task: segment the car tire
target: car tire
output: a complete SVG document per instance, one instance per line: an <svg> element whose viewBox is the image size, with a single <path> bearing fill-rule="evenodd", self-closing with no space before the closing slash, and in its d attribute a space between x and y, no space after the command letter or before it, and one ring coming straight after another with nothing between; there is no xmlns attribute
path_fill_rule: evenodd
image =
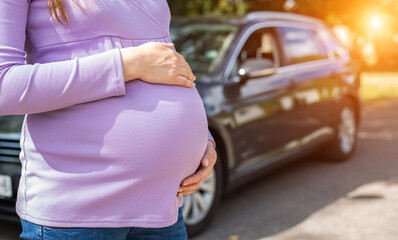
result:
<svg viewBox="0 0 398 240"><path fill-rule="evenodd" d="M223 176L222 175L222 165L220 159L216 163L212 172L199 189L193 194L184 196L183 214L185 223L187 230L188 236L191 237L196 236L203 232L209 225L215 213L221 199L222 193ZM217 151L218 158L220 156Z"/></svg>
<svg viewBox="0 0 398 240"><path fill-rule="evenodd" d="M327 144L323 149L321 153L324 160L334 162L339 162L347 160L352 156L355 150L357 141L358 127L358 117L357 110L356 106L352 100L347 99L342 101L339 107L338 112L338 118L336 121L336 130L333 137L332 141Z"/></svg>

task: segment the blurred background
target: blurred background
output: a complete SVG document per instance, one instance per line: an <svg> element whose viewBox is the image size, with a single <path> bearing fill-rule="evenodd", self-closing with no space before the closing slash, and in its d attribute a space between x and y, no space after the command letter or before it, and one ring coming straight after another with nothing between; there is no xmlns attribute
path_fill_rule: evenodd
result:
<svg viewBox="0 0 398 240"><path fill-rule="evenodd" d="M222 203L218 214L208 230L196 239L226 239L233 240L252 239L275 240L348 240L365 239L390 240L397 239L398 229L391 223L398 221L396 200L398 200L398 163L397 159L398 127L396 123L398 102L398 1L393 0L247 0L168 0L173 16L186 16L209 15L215 16L242 15L256 11L278 11L302 14L324 20L348 49L353 60L357 62L361 69L360 80L360 95L364 104L363 118L358 135L358 148L352 160L341 165L330 165L317 161L316 157L290 165L226 196Z"/></svg>
<svg viewBox="0 0 398 240"><path fill-rule="evenodd" d="M398 97L398 74L394 72L398 69L398 1L394 0L352 0L348 1L338 0L192 0L188 1L184 0L168 0L173 17L180 16L213 15L211 16L230 15L241 15L255 11L279 11L297 13L306 15L318 18L326 22L333 30L343 43L351 52L351 57L361 64L362 69L361 82L362 82L361 95L364 100L394 97Z"/></svg>

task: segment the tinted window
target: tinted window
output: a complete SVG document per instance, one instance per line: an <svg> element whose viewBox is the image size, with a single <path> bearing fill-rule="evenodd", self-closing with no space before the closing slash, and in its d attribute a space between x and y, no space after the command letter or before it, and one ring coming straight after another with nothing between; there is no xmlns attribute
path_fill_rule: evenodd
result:
<svg viewBox="0 0 398 240"><path fill-rule="evenodd" d="M233 72L231 74L232 76L243 75L241 67L248 64L253 66L258 65L263 66L266 68L275 67L279 65L274 29L268 28L267 29L263 29L253 32L246 41L238 57L234 66Z"/></svg>
<svg viewBox="0 0 398 240"><path fill-rule="evenodd" d="M21 130L21 128L24 116L22 115L16 115L14 116L0 116L0 133L5 133L3 132L10 133L19 133Z"/></svg>
<svg viewBox="0 0 398 240"><path fill-rule="evenodd" d="M170 35L172 40L175 44L176 50L185 57L186 61L190 64L191 69L195 72L199 72L210 73L217 70L221 64L225 54L229 48L237 30L237 27L224 24L201 24L187 24L180 26L170 28Z"/></svg>
<svg viewBox="0 0 398 240"><path fill-rule="evenodd" d="M281 33L284 44L285 53L289 64L294 64L306 62L328 58L327 50L323 44L321 39L319 35L315 32L311 30L294 28L281 28Z"/></svg>
<svg viewBox="0 0 398 240"><path fill-rule="evenodd" d="M330 32L326 31L321 31L321 33L320 33L322 38L327 44L330 49L330 55L334 56L335 57L342 57L347 55L347 53L345 49L335 37Z"/></svg>

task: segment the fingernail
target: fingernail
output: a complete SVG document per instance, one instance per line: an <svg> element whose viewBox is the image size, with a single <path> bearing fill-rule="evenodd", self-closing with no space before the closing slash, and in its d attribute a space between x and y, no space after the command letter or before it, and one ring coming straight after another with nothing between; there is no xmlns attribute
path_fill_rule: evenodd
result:
<svg viewBox="0 0 398 240"><path fill-rule="evenodd" d="M186 182L181 184L183 185L181 186L185 186L190 185Z"/></svg>
<svg viewBox="0 0 398 240"><path fill-rule="evenodd" d="M181 197L182 195L182 193L179 193L177 196L177 197Z"/></svg>
<svg viewBox="0 0 398 240"><path fill-rule="evenodd" d="M183 190L182 189L178 189L178 192L183 192Z"/></svg>
<svg viewBox="0 0 398 240"><path fill-rule="evenodd" d="M209 165L209 161L206 157L204 160L204 165L207 167Z"/></svg>

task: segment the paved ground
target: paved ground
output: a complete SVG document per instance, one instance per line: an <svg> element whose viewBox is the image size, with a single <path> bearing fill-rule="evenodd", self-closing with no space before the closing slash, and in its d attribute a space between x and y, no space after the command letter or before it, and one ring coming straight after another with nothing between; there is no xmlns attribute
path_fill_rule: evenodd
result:
<svg viewBox="0 0 398 240"><path fill-rule="evenodd" d="M376 101L367 106L364 112L363 124L360 129L359 142L356 154L351 161L340 164L325 163L316 158L306 159L289 165L275 172L255 181L225 197L213 222L207 232L192 240L253 240L258 239L267 240L398 240L398 100ZM0 240L16 240L20 230L18 225L0 222Z"/></svg>
<svg viewBox="0 0 398 240"><path fill-rule="evenodd" d="M195 240L221 239L238 240L250 239L275 240L391 240L398 239L398 100L374 102L366 107L363 118L363 123L360 129L359 142L355 156L348 162L337 164L325 163L316 158L308 159L292 164L241 189L227 196L209 230Z"/></svg>

